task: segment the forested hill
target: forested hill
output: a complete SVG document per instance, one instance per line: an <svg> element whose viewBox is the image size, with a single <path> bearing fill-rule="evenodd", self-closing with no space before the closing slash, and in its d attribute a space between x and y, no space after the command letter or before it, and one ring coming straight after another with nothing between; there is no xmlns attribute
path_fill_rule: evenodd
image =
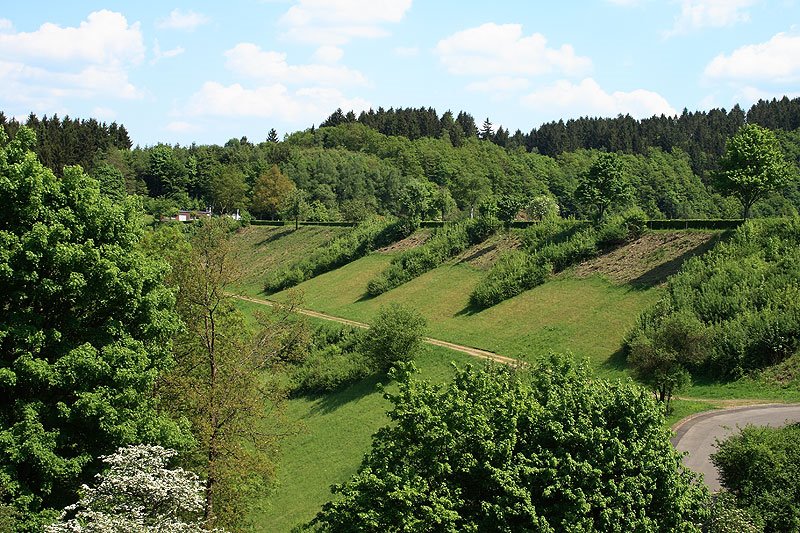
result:
<svg viewBox="0 0 800 533"><path fill-rule="evenodd" d="M797 167L800 162L800 98L759 102L745 114L739 107L637 121L629 117L582 119L546 124L528 134L511 134L485 120L479 127L467 112L438 114L433 108L377 109L357 115L338 110L321 125L286 135L281 142L273 129L262 142L234 138L221 145L159 145L133 148L125 126L94 121L31 115L25 124L37 134L37 152L42 162L60 176L64 165L79 164L100 183L103 191L114 199L133 194L143 197L146 210L157 217L182 209L197 210L211 206L216 213L247 212L257 218L294 218L289 211L308 221L362 220L373 214L416 218L451 219L483 213L496 215L511 210L529 217L533 204L549 198L564 217L586 218L592 215L592 203L580 199L579 185L602 152L616 153L628 192L610 205L610 211L639 207L649 218L736 218L742 215L743 204L714 185L712 178L728 139L751 120L772 127L785 159ZM753 216L794 215L800 210L800 188L795 178L779 189L770 189L753 207ZM0 114L0 123L12 137L21 124Z"/></svg>
<svg viewBox="0 0 800 533"><path fill-rule="evenodd" d="M132 143L125 126L113 122L109 125L93 118L87 119L74 119L66 116L62 119L55 114L48 118L45 114L41 119L31 113L24 124L36 133L37 141L36 152L41 162L59 175L64 166L77 164L88 170L94 165L94 159L98 153L106 152L111 148L126 150L131 149ZM9 136L13 136L22 124L12 118L8 118L0 110L0 127L4 128Z"/></svg>
<svg viewBox="0 0 800 533"><path fill-rule="evenodd" d="M335 111L321 126L332 126L356 121L387 135L403 136L413 140L422 137L440 137L445 131L455 146L459 146L465 138L474 137L490 140L501 147L513 149L524 147L527 151L552 156L581 149L594 149L616 152L643 154L651 147L658 147L667 152L677 147L689 155L693 172L702 176L714 167L716 161L723 153L726 140L746 122L760 125L773 130L793 131L800 128L800 98L790 99L784 96L781 100L760 100L745 113L738 104L728 111L717 108L706 111L689 112L685 108L680 116L655 116L637 121L628 115L620 115L614 118L587 117L546 123L524 134L520 129L513 133L501 126L494 128L488 118L478 126L472 116L462 110L456 117L448 110L440 117L433 108L380 108L363 112L357 117L353 112L343 113L341 109Z"/></svg>

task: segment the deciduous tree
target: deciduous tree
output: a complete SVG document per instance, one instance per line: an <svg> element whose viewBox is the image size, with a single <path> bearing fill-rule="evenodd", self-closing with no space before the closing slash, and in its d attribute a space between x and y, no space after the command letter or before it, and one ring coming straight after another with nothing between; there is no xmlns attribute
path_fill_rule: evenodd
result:
<svg viewBox="0 0 800 533"><path fill-rule="evenodd" d="M707 492L698 479L682 465L680 455L672 446L661 408L645 390L629 382L607 382L590 376L587 367L579 366L562 357L554 357L527 372L497 367L460 369L449 386L412 381L402 371L399 392L386 394L394 406L389 414L391 424L379 430L358 472L347 482L334 488L337 498L324 506L311 525L323 531L698 531L706 512Z"/></svg>
<svg viewBox="0 0 800 533"><path fill-rule="evenodd" d="M578 200L589 209L593 210L593 216L598 220L602 219L609 207L615 204L622 204L628 201L632 194L632 189L622 161L613 153L600 153L589 169L581 178L575 194Z"/></svg>
<svg viewBox="0 0 800 533"><path fill-rule="evenodd" d="M257 216L272 219L277 218L287 198L295 187L294 183L285 176L276 165L272 165L269 171L260 175L256 181L253 190L253 195L251 205L251 209Z"/></svg>
<svg viewBox="0 0 800 533"><path fill-rule="evenodd" d="M792 175L791 168L785 161L776 137L771 131L755 124L747 124L727 141L725 153L720 161L720 170L716 175L717 186L725 193L734 195L741 201L743 208L743 217L748 218L753 204L771 191L778 190L786 185Z"/></svg>
<svg viewBox="0 0 800 533"><path fill-rule="evenodd" d="M178 326L172 293L162 284L166 265L145 256L136 246L141 234L140 212L133 198L115 204L101 194L97 181L88 177L79 167L66 167L61 180L41 165L32 151L36 141L32 131L22 127L12 142L0 130L0 195L4 203L0 215L0 324L0 389L4 399L0 406L0 486L5 485L7 496L20 511L20 531L40 531L42 522L75 499L75 490L98 470L97 457L114 451L118 446L143 441L185 447L187 439L170 420L158 411L152 392L157 376L172 364L169 341Z"/></svg>

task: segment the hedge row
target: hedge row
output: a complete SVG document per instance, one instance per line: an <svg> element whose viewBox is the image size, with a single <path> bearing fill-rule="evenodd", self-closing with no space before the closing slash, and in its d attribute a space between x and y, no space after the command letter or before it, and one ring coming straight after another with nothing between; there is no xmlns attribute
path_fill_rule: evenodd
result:
<svg viewBox="0 0 800 533"><path fill-rule="evenodd" d="M743 223L745 219L665 219L661 220L646 220L647 229L660 230L673 229L677 230L684 229L705 229L709 230L724 229L735 229ZM351 227L357 226L358 222L348 221L300 221L300 226L318 226ZM542 222L532 221L514 221L510 223L510 228L522 229L540 226ZM264 220L252 220L251 225L272 226L282 226L294 224L293 222ZM421 227L428 228L440 228L448 223L444 221L421 221ZM587 221L574 221L578 223L587 223Z"/></svg>
<svg viewBox="0 0 800 533"><path fill-rule="evenodd" d="M588 226L584 223L566 220L548 222L529 228L522 238L526 251L513 251L502 256L475 288L470 296L471 305L482 308L490 307L544 283L552 273L563 270L585 259L595 256L602 248L618 244L639 236L645 229L645 220L642 212L637 210L610 219L597 229Z"/></svg>
<svg viewBox="0 0 800 533"><path fill-rule="evenodd" d="M265 285L265 290L268 294L277 292L296 285L306 280L344 265L366 255L373 250L392 243L409 235L415 228L405 220L398 220L394 222L388 222L375 218L360 223L351 231L333 239L324 246L317 249L308 257L287 268L281 269L271 274Z"/></svg>
<svg viewBox="0 0 800 533"><path fill-rule="evenodd" d="M704 229L708 230L729 229L734 229L740 226L744 221L743 219L669 219L667 220L648 220L647 225L648 229L658 230L675 229L673 230L688 229Z"/></svg>
<svg viewBox="0 0 800 533"><path fill-rule="evenodd" d="M422 245L408 250L395 257L386 269L368 282L367 291L369 295L376 296L394 288L438 266L467 249L468 247L483 241L498 230L501 224L496 219L478 218L456 223L449 223L436 230L432 237Z"/></svg>
<svg viewBox="0 0 800 533"><path fill-rule="evenodd" d="M354 227L358 225L358 222L346 221L300 221L299 226L318 226L341 227ZM260 226L281 226L294 225L294 222L290 221L284 221L280 220L276 221L270 220L252 220L249 224Z"/></svg>

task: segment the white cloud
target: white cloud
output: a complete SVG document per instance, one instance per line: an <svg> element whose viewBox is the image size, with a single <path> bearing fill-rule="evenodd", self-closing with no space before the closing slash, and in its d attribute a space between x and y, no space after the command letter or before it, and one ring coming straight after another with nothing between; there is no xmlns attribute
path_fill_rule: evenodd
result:
<svg viewBox="0 0 800 533"><path fill-rule="evenodd" d="M526 89L530 86L530 81L524 78L520 78L500 76L484 81L470 83L467 87L468 90L479 92L511 92L520 91Z"/></svg>
<svg viewBox="0 0 800 533"><path fill-rule="evenodd" d="M182 133L198 131L200 129L196 125L188 122L182 121L173 121L168 123L165 127L166 130L172 132Z"/></svg>
<svg viewBox="0 0 800 533"><path fill-rule="evenodd" d="M191 116L237 117L254 118L275 118L294 123L318 123L330 114L331 110L338 108L358 111L369 109L370 103L360 98L348 99L338 89L324 88L306 88L290 91L285 85L275 84L249 89L237 84L226 86L216 82L206 82L199 91L190 98L185 112Z"/></svg>
<svg viewBox="0 0 800 533"><path fill-rule="evenodd" d="M342 49L335 46L327 45L323 45L316 50L314 54L315 59L323 63L336 63L343 57L344 53Z"/></svg>
<svg viewBox="0 0 800 533"><path fill-rule="evenodd" d="M775 83L800 82L800 35L791 35L783 33L778 33L765 43L749 45L738 48L729 55L721 54L714 58L707 66L704 72L706 77L712 80L721 80L745 82L755 82L759 81Z"/></svg>
<svg viewBox="0 0 800 533"><path fill-rule="evenodd" d="M440 41L436 47L436 52L449 72L455 74L491 76L504 75L528 75L533 76L556 72L568 75L579 75L591 69L591 60L586 57L577 56L572 46L564 45L557 49L547 47L547 40L542 34L536 33L523 37L522 26L518 24L499 25L494 23L488 23L480 26L458 32Z"/></svg>
<svg viewBox="0 0 800 533"><path fill-rule="evenodd" d="M291 65L287 63L285 53L273 51L264 51L254 44L250 43L240 43L224 53L227 59L227 68L237 74L271 83L302 84L329 86L364 85L368 82L362 73L343 66L335 65L312 64L304 65Z"/></svg>
<svg viewBox="0 0 800 533"><path fill-rule="evenodd" d="M611 117L621 114L629 114L635 118L644 118L659 114L672 115L676 114L676 110L658 93L640 89L629 92L618 91L609 93L602 89L594 79L587 78L576 84L566 80L561 80L552 85L538 89L522 98L523 105L539 114L541 120L552 120L560 118L587 116L600 116Z"/></svg>
<svg viewBox="0 0 800 533"><path fill-rule="evenodd" d="M184 12L177 8L170 12L170 15L166 18L162 19L157 22L156 26L161 29L171 29L191 31L202 25L208 23L210 19L207 16L191 11Z"/></svg>
<svg viewBox="0 0 800 533"><path fill-rule="evenodd" d="M413 0L300 0L279 19L278 26L287 29L284 35L291 40L320 44L339 45L345 44L355 38L373 38L386 36L388 33L384 27L385 24L399 22L411 6Z"/></svg>
<svg viewBox="0 0 800 533"><path fill-rule="evenodd" d="M0 18L0 31L8 31L13 29L13 24L10 20L2 18Z"/></svg>
<svg viewBox="0 0 800 533"><path fill-rule="evenodd" d="M138 21L130 26L124 16L119 13L104 10L92 13L77 27L63 27L50 23L45 23L35 32L0 33L0 56L13 57L17 60L27 60L41 62L68 62L72 61L99 64L109 64L138 63L143 60L145 49Z"/></svg>
<svg viewBox="0 0 800 533"><path fill-rule="evenodd" d="M63 27L47 22L34 32L0 32L0 57L7 59L0 61L0 97L10 101L24 103L34 108L59 107L64 98L73 97L90 99L100 96L128 99L141 97L142 93L129 81L127 69L143 61L145 50L139 23L129 24L123 15L105 10L91 13L78 27Z"/></svg>
<svg viewBox="0 0 800 533"><path fill-rule="evenodd" d="M153 47L153 59L151 60L151 64L155 64L162 59L175 57L184 53L185 49L179 46L162 52L158 39L155 39Z"/></svg>
<svg viewBox="0 0 800 533"><path fill-rule="evenodd" d="M674 26L667 34L668 36L708 27L717 28L730 26L743 22L749 21L749 13L747 9L758 2L758 0L681 0L681 14L676 18Z"/></svg>
<svg viewBox="0 0 800 533"><path fill-rule="evenodd" d="M419 48L415 47L395 47L394 52L396 56L404 58L411 58L419 56Z"/></svg>

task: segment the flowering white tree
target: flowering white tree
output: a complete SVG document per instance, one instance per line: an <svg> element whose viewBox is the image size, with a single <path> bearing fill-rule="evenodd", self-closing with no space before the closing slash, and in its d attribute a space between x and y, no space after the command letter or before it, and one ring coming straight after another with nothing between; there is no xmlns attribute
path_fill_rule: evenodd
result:
<svg viewBox="0 0 800 533"><path fill-rule="evenodd" d="M96 476L97 482L96 487L82 486L78 502L65 508L58 521L46 528L46 533L144 533L148 532L179 533L207 531L201 517L204 503L204 485L196 474L180 468L168 469L167 464L177 452L159 446L143 445L120 447L115 454L100 457L108 466L108 470Z"/></svg>

